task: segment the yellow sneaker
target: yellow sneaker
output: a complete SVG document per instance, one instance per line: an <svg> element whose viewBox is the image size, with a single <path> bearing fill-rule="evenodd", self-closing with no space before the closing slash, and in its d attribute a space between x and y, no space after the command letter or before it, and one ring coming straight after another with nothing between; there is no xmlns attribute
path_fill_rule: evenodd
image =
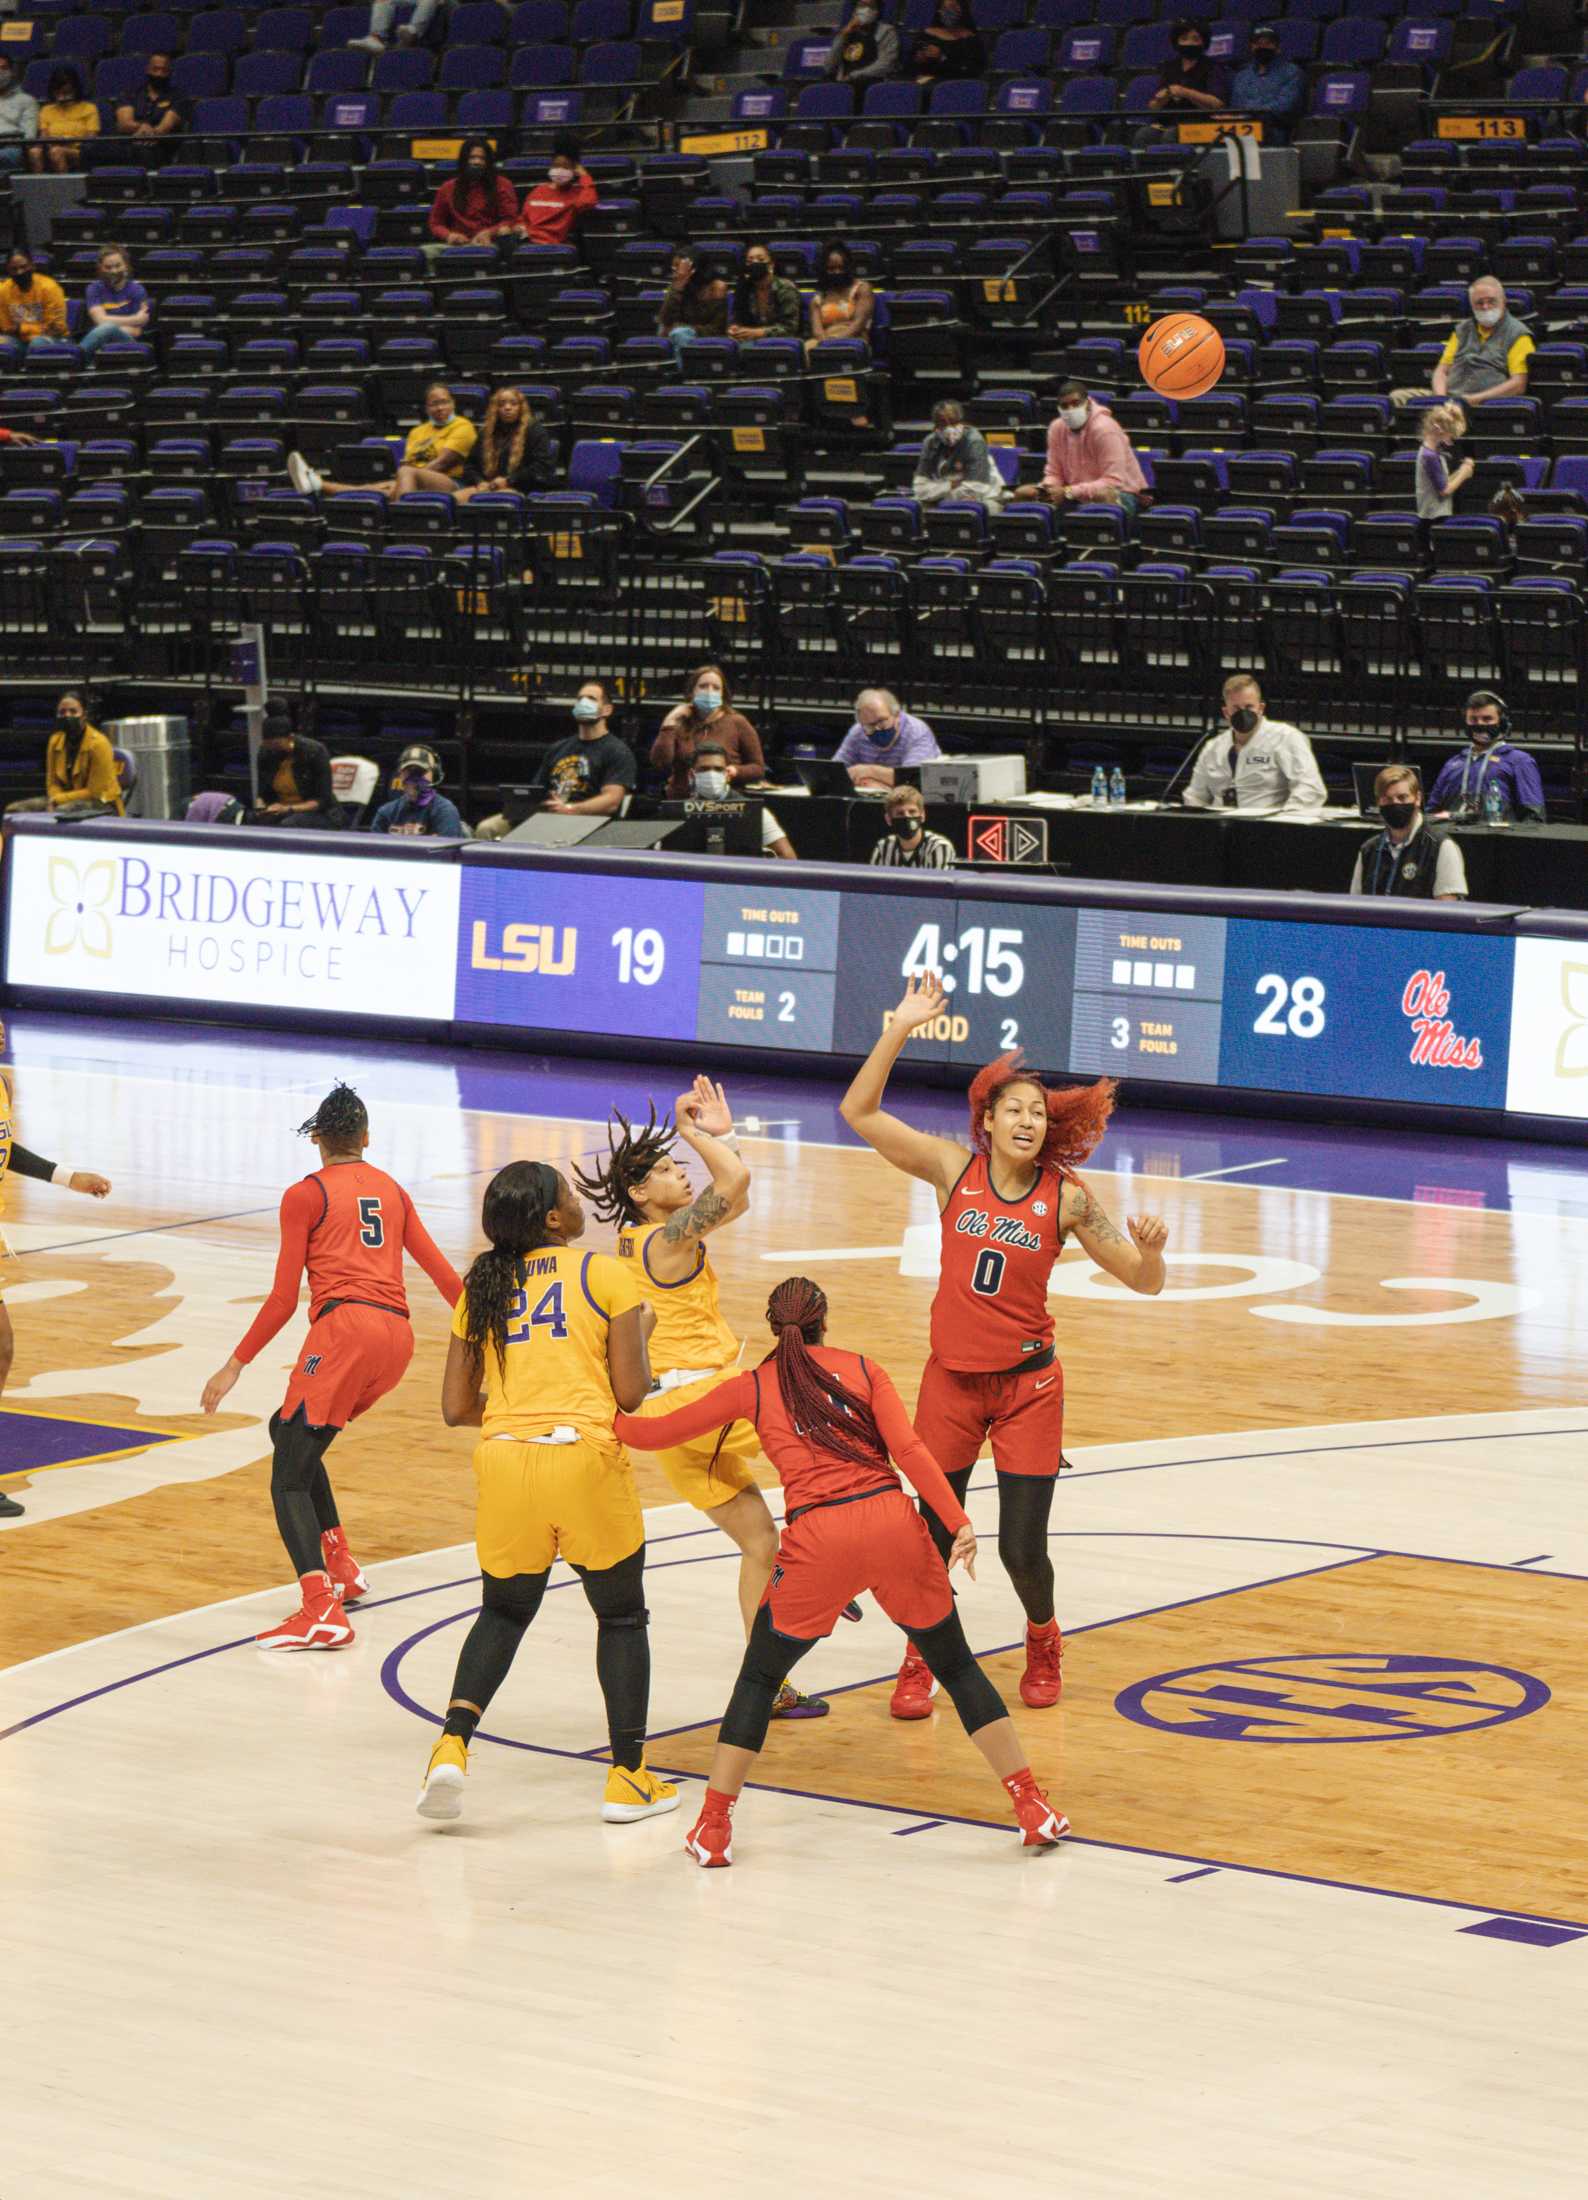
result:
<svg viewBox="0 0 1588 2200"><path fill-rule="evenodd" d="M467 1771L467 1747L460 1737L444 1734L432 1751L416 1806L419 1815L432 1820L456 1820L462 1813L462 1790Z"/></svg>
<svg viewBox="0 0 1588 2200"><path fill-rule="evenodd" d="M676 1786L650 1771L643 1762L634 1770L613 1766L607 1778L601 1812L603 1819L611 1823L627 1823L670 1812L678 1808L679 1796Z"/></svg>

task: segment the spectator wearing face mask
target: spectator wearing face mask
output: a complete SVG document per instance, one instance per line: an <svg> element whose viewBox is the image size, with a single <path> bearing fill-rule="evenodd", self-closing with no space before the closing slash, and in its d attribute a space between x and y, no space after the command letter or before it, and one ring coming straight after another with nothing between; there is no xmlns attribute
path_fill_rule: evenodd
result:
<svg viewBox="0 0 1588 2200"><path fill-rule="evenodd" d="M485 136L466 137L458 154L455 174L437 190L427 221L431 237L440 245L488 244L521 231L519 200L510 179L498 172L494 147Z"/></svg>
<svg viewBox="0 0 1588 2200"><path fill-rule="evenodd" d="M146 288L133 278L130 260L120 247L106 247L99 255L96 277L88 286L85 301L88 324L78 341L85 359L91 359L102 346L120 341L139 341L147 330L153 312Z"/></svg>
<svg viewBox="0 0 1588 2200"><path fill-rule="evenodd" d="M6 56L0 56L0 169L17 170L33 157L39 132L39 110L37 101L18 84L11 60Z"/></svg>
<svg viewBox="0 0 1588 2200"><path fill-rule="evenodd" d="M1239 112L1262 120L1264 143L1282 145L1289 143L1290 129L1305 105L1308 81L1299 66L1281 56L1277 29L1269 23L1255 24L1250 35L1248 60L1234 75L1230 88L1231 105Z"/></svg>
<svg viewBox="0 0 1588 2200"><path fill-rule="evenodd" d="M1267 719L1261 687L1252 675L1238 672L1224 682L1222 713L1228 732L1209 737L1198 754L1184 798L1188 807L1203 809L1228 808L1263 814L1298 813L1323 809L1327 792L1307 738L1294 725Z"/></svg>
<svg viewBox="0 0 1588 2200"><path fill-rule="evenodd" d="M730 783L736 786L766 778L766 764L758 733L752 723L731 705L726 679L720 666L710 664L699 667L686 682L684 700L666 715L648 757L652 768L669 773L665 793L674 800L688 794L692 767L703 746L719 747L727 758Z"/></svg>
<svg viewBox="0 0 1588 2200"><path fill-rule="evenodd" d="M1040 499L1057 505L1069 502L1112 503L1133 518L1147 484L1127 434L1110 410L1095 403L1082 383L1071 378L1059 390L1057 415L1048 432L1046 465L1042 482L1014 491L1014 501Z"/></svg>
<svg viewBox="0 0 1588 2200"><path fill-rule="evenodd" d="M421 489L452 494L463 481L466 465L479 438L475 424L458 411L451 388L443 382L428 384L424 394L424 416L406 436L403 460L390 481L362 484L365 489L392 499ZM299 452L291 452L285 464L293 487L302 495L338 494L357 485L334 481L313 469Z"/></svg>
<svg viewBox="0 0 1588 2200"><path fill-rule="evenodd" d="M9 813L46 810L61 815L90 808L124 815L124 803L112 745L102 731L89 722L86 699L79 691L67 690L59 697L45 758L46 795L7 805Z"/></svg>
<svg viewBox="0 0 1588 2200"><path fill-rule="evenodd" d="M0 287L0 350L14 362L24 357L28 346L43 339L65 341L67 337L66 297L59 284L49 277L36 271L31 253L19 246L10 253L6 265L7 278Z"/></svg>
<svg viewBox="0 0 1588 2200"><path fill-rule="evenodd" d="M897 29L881 20L880 10L873 0L861 0L837 34L824 72L826 78L858 85L892 77L898 70L900 47Z"/></svg>
<svg viewBox="0 0 1588 2200"><path fill-rule="evenodd" d="M334 794L329 753L322 743L296 732L285 709L267 708L261 735L258 772L258 801L246 820L253 825L307 829L342 829L346 815Z"/></svg>
<svg viewBox="0 0 1588 2200"><path fill-rule="evenodd" d="M982 432L965 423L963 407L957 401L943 400L933 408L933 428L923 441L910 493L918 503L930 505L950 499L979 502L992 512L1001 510L1005 501L1005 487Z"/></svg>
<svg viewBox="0 0 1588 2200"><path fill-rule="evenodd" d="M1524 324L1509 310L1503 285L1494 277L1483 276L1469 287L1470 318L1453 329L1431 377L1431 389L1438 398L1456 398L1467 408L1527 394L1528 361L1536 346Z"/></svg>
<svg viewBox="0 0 1588 2200"><path fill-rule="evenodd" d="M1500 817L1542 822L1546 814L1542 782L1535 760L1505 740L1510 718L1502 697L1489 690L1475 690L1467 697L1464 713L1468 747L1447 760L1436 776L1427 806L1434 817L1485 817L1496 802Z"/></svg>
<svg viewBox="0 0 1588 2200"><path fill-rule="evenodd" d="M575 732L549 748L531 784L531 793L541 797L544 809L556 812L614 816L636 784L637 768L632 749L609 729L614 705L612 691L603 679L590 679L581 685L571 706Z"/></svg>
<svg viewBox="0 0 1588 2200"><path fill-rule="evenodd" d="M29 149L29 164L34 173L69 173L81 168L84 143L100 135L101 121L98 105L85 97L82 77L77 67L65 63L52 71L48 84L48 97L38 110L38 143Z"/></svg>
<svg viewBox="0 0 1588 2200"><path fill-rule="evenodd" d="M819 342L845 340L868 341L875 310L875 294L871 285L859 272L850 248L840 239L830 239L821 254L822 273L811 301L809 346Z"/></svg>
<svg viewBox="0 0 1588 2200"><path fill-rule="evenodd" d="M956 855L948 837L926 829L926 808L919 790L908 786L895 788L886 798L883 807L884 831L868 857L871 865L887 867L953 869Z"/></svg>
<svg viewBox="0 0 1588 2200"><path fill-rule="evenodd" d="M1358 852L1349 889L1350 894L1445 899L1465 899L1469 890L1460 847L1438 826L1425 823L1420 776L1411 765L1389 764L1376 775L1375 796L1384 830Z"/></svg>
<svg viewBox="0 0 1588 2200"><path fill-rule="evenodd" d="M1209 34L1206 25L1197 19L1181 18L1172 25L1173 53L1161 72L1159 85L1147 104L1156 111L1167 110L1168 120L1190 119L1197 113L1217 112L1229 105L1229 87L1224 69L1208 58Z"/></svg>
<svg viewBox="0 0 1588 2200"><path fill-rule="evenodd" d="M731 761L727 750L714 740L700 742L695 751L686 794L700 801L720 801L728 799L733 792L730 773ZM773 811L764 803L759 805L762 843L762 852L784 860L796 860L796 851Z"/></svg>
<svg viewBox="0 0 1588 2200"><path fill-rule="evenodd" d="M942 753L928 724L904 711L898 697L888 690L867 687L855 699L856 718L834 755L834 761L845 765L856 788L892 788L896 770L938 758Z"/></svg>
<svg viewBox="0 0 1588 2200"><path fill-rule="evenodd" d="M150 152L182 135L188 119L187 103L174 94L171 86L172 56L153 52L146 57L144 86L135 96L116 106L115 123L118 134L132 141L139 148Z"/></svg>
<svg viewBox="0 0 1588 2200"><path fill-rule="evenodd" d="M411 744L400 756L391 782L398 794L375 812L369 829L373 832L403 837L467 838L466 828L454 803L438 791L443 775L439 757L425 744Z"/></svg>
<svg viewBox="0 0 1588 2200"><path fill-rule="evenodd" d="M562 245L573 243L579 221L599 204L597 186L581 162L581 149L576 140L565 136L555 141L546 177L524 196L521 208L524 229L531 243Z"/></svg>
<svg viewBox="0 0 1588 2200"><path fill-rule="evenodd" d="M762 242L754 242L747 247L741 276L731 304L727 334L736 341L745 342L771 337L798 338L801 329L802 303L795 284L777 275L770 249Z"/></svg>
<svg viewBox="0 0 1588 2200"><path fill-rule="evenodd" d="M909 73L919 85L928 86L947 81L968 79L982 75L986 67L986 52L965 0L939 0L932 20L918 36L910 57Z"/></svg>

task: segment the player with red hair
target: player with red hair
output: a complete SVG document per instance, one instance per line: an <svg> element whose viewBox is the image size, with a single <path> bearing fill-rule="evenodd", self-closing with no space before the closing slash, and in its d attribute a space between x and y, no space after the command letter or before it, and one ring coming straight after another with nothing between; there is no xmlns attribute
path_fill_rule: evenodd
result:
<svg viewBox="0 0 1588 2200"><path fill-rule="evenodd" d="M1152 1296L1163 1288L1167 1224L1146 1215L1127 1217L1128 1238L1118 1230L1075 1171L1097 1146L1113 1110L1113 1082L1049 1090L1014 1052L983 1068L970 1087L970 1151L957 1141L920 1132L881 1107L888 1078L911 1033L943 1015L947 996L936 973L914 979L840 1105L845 1122L892 1165L934 1187L942 1220L942 1272L931 1315L931 1345L914 1416L916 1429L962 1503L984 1441L990 1440L999 1494L999 1553L1028 1617L1021 1697L1033 1709L1056 1704L1062 1689L1062 1638L1054 1612L1054 1573L1047 1546L1052 1493L1061 1462L1063 1384L1047 1297L1050 1275L1067 1233L1074 1236L1096 1264L1134 1291ZM926 1718L936 1683L911 1642L890 1703L895 1718Z"/></svg>
<svg viewBox="0 0 1588 2200"><path fill-rule="evenodd" d="M1068 1822L1042 1792L1003 1701L969 1650L946 1568L961 1563L973 1579L977 1540L962 1505L911 1424L886 1372L860 1355L826 1346L826 1296L809 1278L789 1277L772 1290L766 1313L777 1347L758 1367L735 1374L673 1412L654 1417L619 1412L614 1431L628 1447L667 1450L742 1420L753 1423L782 1480L788 1510L773 1572L758 1607L740 1673L719 1733L702 1811L685 1844L698 1863L711 1869L732 1863L732 1810L766 1737L778 1688L792 1665L829 1632L857 1590L870 1589L887 1615L908 1631L912 1652L946 1689L968 1734L1010 1797L1028 1849L1052 1847L1068 1832ZM918 1492L948 1563L900 1485L900 1472Z"/></svg>

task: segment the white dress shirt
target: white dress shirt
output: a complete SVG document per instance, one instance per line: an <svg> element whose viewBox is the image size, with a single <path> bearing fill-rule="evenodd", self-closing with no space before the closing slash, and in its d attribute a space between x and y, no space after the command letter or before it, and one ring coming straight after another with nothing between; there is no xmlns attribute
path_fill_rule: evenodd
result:
<svg viewBox="0 0 1588 2200"><path fill-rule="evenodd" d="M1326 803L1326 789L1307 737L1294 726L1264 716L1246 743L1238 748L1227 727L1207 740L1197 758L1185 796L1186 805L1198 808L1231 807L1268 814L1320 811ZM1232 806L1226 799L1231 787L1236 798Z"/></svg>

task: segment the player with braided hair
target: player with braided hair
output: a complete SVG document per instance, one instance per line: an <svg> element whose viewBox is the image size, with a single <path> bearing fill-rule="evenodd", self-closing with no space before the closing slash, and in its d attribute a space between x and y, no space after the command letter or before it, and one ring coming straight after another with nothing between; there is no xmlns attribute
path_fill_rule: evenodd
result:
<svg viewBox="0 0 1588 2200"><path fill-rule="evenodd" d="M213 1414L249 1364L295 1313L305 1267L310 1289L310 1330L270 1429L273 1446L272 1495L277 1523L300 1583L301 1605L287 1620L255 1638L262 1649L293 1651L342 1647L354 1638L345 1610L367 1594L368 1585L349 1549L324 1463L326 1451L340 1430L396 1386L415 1348L403 1279L404 1252L419 1264L452 1308L462 1288L455 1271L428 1235L406 1190L363 1158L370 1138L367 1109L355 1091L340 1081L299 1129L318 1149L322 1166L289 1188L280 1206L280 1246L272 1289L234 1353L203 1388L202 1411Z"/></svg>
<svg viewBox="0 0 1588 2200"><path fill-rule="evenodd" d="M658 1384L644 1411L664 1411L703 1394L737 1364L741 1347L720 1311L718 1283L704 1239L748 1210L751 1173L737 1151L731 1111L721 1086L700 1076L677 1101L671 1118L657 1119L653 1105L642 1128L614 1111L605 1162L576 1180L599 1214L619 1229L617 1251L657 1316L650 1356ZM675 1492L722 1528L741 1552L738 1587L743 1625L748 1636L775 1560L777 1529L750 1465L761 1450L754 1428L739 1423L716 1444L694 1442L664 1449L658 1462ZM788 1685L779 1692L775 1715L785 1719L825 1716L829 1705ZM673 1151L679 1139L703 1161L711 1181L698 1193Z"/></svg>
<svg viewBox="0 0 1588 2200"><path fill-rule="evenodd" d="M964 1510L935 1459L915 1433L888 1374L860 1355L826 1346L827 1300L816 1283L792 1276L773 1289L766 1311L777 1348L755 1369L738 1373L686 1406L656 1417L619 1413L615 1431L630 1447L654 1449L701 1436L742 1416L757 1428L783 1482L788 1511L774 1571L760 1604L736 1685L720 1730L704 1805L685 1848L708 1869L732 1863L732 1809L765 1739L779 1678L830 1629L855 1591L868 1587L949 1694L968 1734L1008 1791L1028 1848L1052 1847L1069 1828L1037 1784L1021 1742L999 1696L972 1656L955 1605L947 1568L961 1564L973 1579L977 1542ZM900 1484L901 1472L920 1495L948 1546L947 1563Z"/></svg>
<svg viewBox="0 0 1588 2200"><path fill-rule="evenodd" d="M575 1569L597 1620L597 1674L606 1705L612 1758L601 1813L608 1822L632 1822L677 1808L677 1787L650 1772L644 1762L650 1666L643 1584L645 1529L630 1462L612 1431L616 1411L642 1402L652 1382L645 1341L654 1320L624 1262L576 1249L585 1227L584 1207L565 1179L545 1162L514 1162L497 1172L483 1196L482 1225L489 1244L470 1267L454 1315L441 1404L446 1423L482 1428L474 1460L478 1494L476 1537L482 1580L482 1609L461 1650L442 1735L432 1752L416 1807L428 1819L458 1817L470 1743L544 1597L552 1564L559 1555Z"/></svg>
<svg viewBox="0 0 1588 2200"><path fill-rule="evenodd" d="M845 1123L895 1167L933 1187L942 1219L941 1273L931 1315L931 1343L914 1422L962 1502L983 1443L990 1438L999 1496L999 1553L1027 1614L1026 1661L1020 1696L1033 1709L1053 1706L1062 1690L1062 1637L1055 1617L1053 1568L1048 1552L1048 1518L1062 1455L1063 1380L1047 1298L1050 1275L1067 1233L1072 1233L1095 1263L1134 1291L1152 1296L1163 1288L1167 1226L1159 1217L1131 1216L1122 1235L1076 1173L1102 1137L1113 1107L1113 1082L1049 1090L1016 1051L985 1067L970 1085L970 1145L920 1132L881 1107L887 1079L911 1032L942 1016L947 998L936 973L910 979L906 993L840 1104ZM912 1643L906 1652L890 1705L895 1718L927 1718L936 1684Z"/></svg>

